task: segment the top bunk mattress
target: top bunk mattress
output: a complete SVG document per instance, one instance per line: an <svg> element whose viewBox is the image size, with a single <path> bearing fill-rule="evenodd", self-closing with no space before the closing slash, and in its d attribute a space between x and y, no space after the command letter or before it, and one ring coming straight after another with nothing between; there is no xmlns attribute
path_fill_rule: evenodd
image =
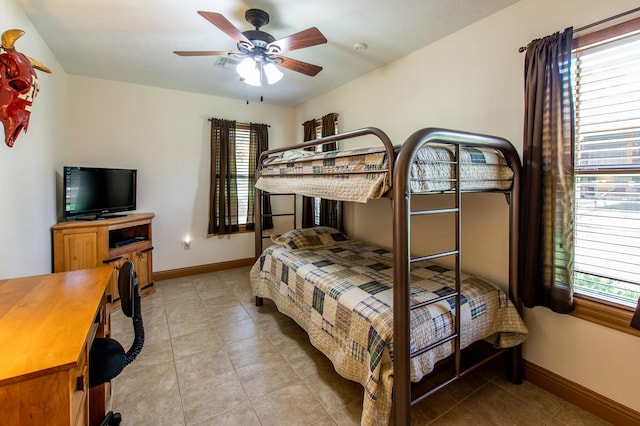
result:
<svg viewBox="0 0 640 426"><path fill-rule="evenodd" d="M255 186L260 190L272 193L293 193L309 196L344 201L366 202L370 199L382 197L390 188L391 177L388 176L388 157L383 147L375 147L317 153L298 149L286 151L278 156L267 158L261 166L260 174ZM491 148L461 147L461 191L476 191L507 190L511 188L513 172L500 152ZM455 147L450 145L426 144L417 151L409 173L409 183L412 193L425 193L449 191L455 189ZM394 149L396 156L402 146L397 146Z"/></svg>

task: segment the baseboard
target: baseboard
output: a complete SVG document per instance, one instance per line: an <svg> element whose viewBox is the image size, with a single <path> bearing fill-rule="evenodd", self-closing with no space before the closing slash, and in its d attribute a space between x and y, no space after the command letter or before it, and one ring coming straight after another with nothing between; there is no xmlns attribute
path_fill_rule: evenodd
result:
<svg viewBox="0 0 640 426"><path fill-rule="evenodd" d="M223 270L249 266L253 265L256 259L252 257L253 258L248 258L229 261L195 266L163 271L155 272L153 274L154 281L165 280L200 274L220 271Z"/></svg>
<svg viewBox="0 0 640 426"><path fill-rule="evenodd" d="M634 410L554 373L524 359L524 378L539 387L554 394L579 407L615 425L640 425L640 413Z"/></svg>

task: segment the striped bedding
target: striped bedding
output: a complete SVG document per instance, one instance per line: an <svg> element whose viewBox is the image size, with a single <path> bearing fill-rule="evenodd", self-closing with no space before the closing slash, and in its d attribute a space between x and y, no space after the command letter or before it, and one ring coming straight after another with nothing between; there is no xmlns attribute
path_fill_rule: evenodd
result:
<svg viewBox="0 0 640 426"><path fill-rule="evenodd" d="M287 151L279 157L270 157L262 166L256 188L272 193L294 193L344 201L366 202L370 199L382 197L390 187L387 170L388 158L383 148L377 147L317 153L301 150ZM489 190L494 189L504 190L510 188L513 174L502 155L494 149L461 147L461 170L462 190L467 191ZM454 148L446 145L428 144L419 149L411 167L410 178L410 187L413 193L446 191L454 188L455 181ZM400 147L395 147L396 155Z"/></svg>
<svg viewBox="0 0 640 426"><path fill-rule="evenodd" d="M295 320L309 335L311 343L329 358L339 374L364 386L362 424L388 424L392 399L393 374L392 359L393 350L392 293L392 255L388 250L340 237L322 241L314 247L281 242L266 249L251 270L252 287L255 295L273 300L281 312ZM461 344L463 348L475 341L491 337L498 348L515 346L526 339L527 329L515 308L502 290L479 278L463 275L461 306ZM452 313L454 299L411 311L412 326L411 339L412 350L422 348L450 334L453 328ZM412 271L411 304L453 293L454 271L428 262L415 263ZM411 381L418 381L432 370L436 362L452 354L452 343L441 345L411 361Z"/></svg>

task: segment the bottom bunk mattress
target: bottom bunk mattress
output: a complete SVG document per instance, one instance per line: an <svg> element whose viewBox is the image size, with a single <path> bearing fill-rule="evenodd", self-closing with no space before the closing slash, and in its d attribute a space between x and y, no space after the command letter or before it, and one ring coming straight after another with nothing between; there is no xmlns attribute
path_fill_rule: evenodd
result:
<svg viewBox="0 0 640 426"><path fill-rule="evenodd" d="M362 424L388 424L392 400L393 374L393 291L392 252L360 241L351 240L338 231L326 226L292 231L274 240L276 244L266 249L252 268L250 276L254 295L274 300L279 311L295 320L308 333L311 343L329 358L339 374L364 386ZM465 347L476 341L491 338L495 347L502 348L518 345L526 339L527 329L517 311L504 291L481 279L463 274L461 278L461 348ZM454 327L455 300L453 298L411 311L411 351L418 350L452 334ZM415 304L453 293L455 271L429 262L418 262L412 266L411 303ZM435 363L453 353L453 342L448 342L411 360L411 381L419 381L434 368Z"/></svg>

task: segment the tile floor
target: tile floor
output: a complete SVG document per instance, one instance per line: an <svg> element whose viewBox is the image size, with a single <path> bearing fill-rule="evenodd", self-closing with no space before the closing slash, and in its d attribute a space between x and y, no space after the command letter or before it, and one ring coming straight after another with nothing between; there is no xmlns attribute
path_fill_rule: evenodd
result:
<svg viewBox="0 0 640 426"><path fill-rule="evenodd" d="M262 308L256 308L248 279L249 267L230 270L156 282L156 292L143 298L142 307L146 336L144 349L135 362L126 368L114 382L113 410L123 413L123 426L162 425L279 425L359 425L363 391L360 385L342 378L336 374L330 362L310 344L306 335L293 321L280 314L268 299ZM525 381L522 385L512 385L499 370L485 368L430 397L412 410L412 424L420 425L602 425L607 423ZM112 316L113 336L127 348L132 339L131 321L118 310Z"/></svg>

